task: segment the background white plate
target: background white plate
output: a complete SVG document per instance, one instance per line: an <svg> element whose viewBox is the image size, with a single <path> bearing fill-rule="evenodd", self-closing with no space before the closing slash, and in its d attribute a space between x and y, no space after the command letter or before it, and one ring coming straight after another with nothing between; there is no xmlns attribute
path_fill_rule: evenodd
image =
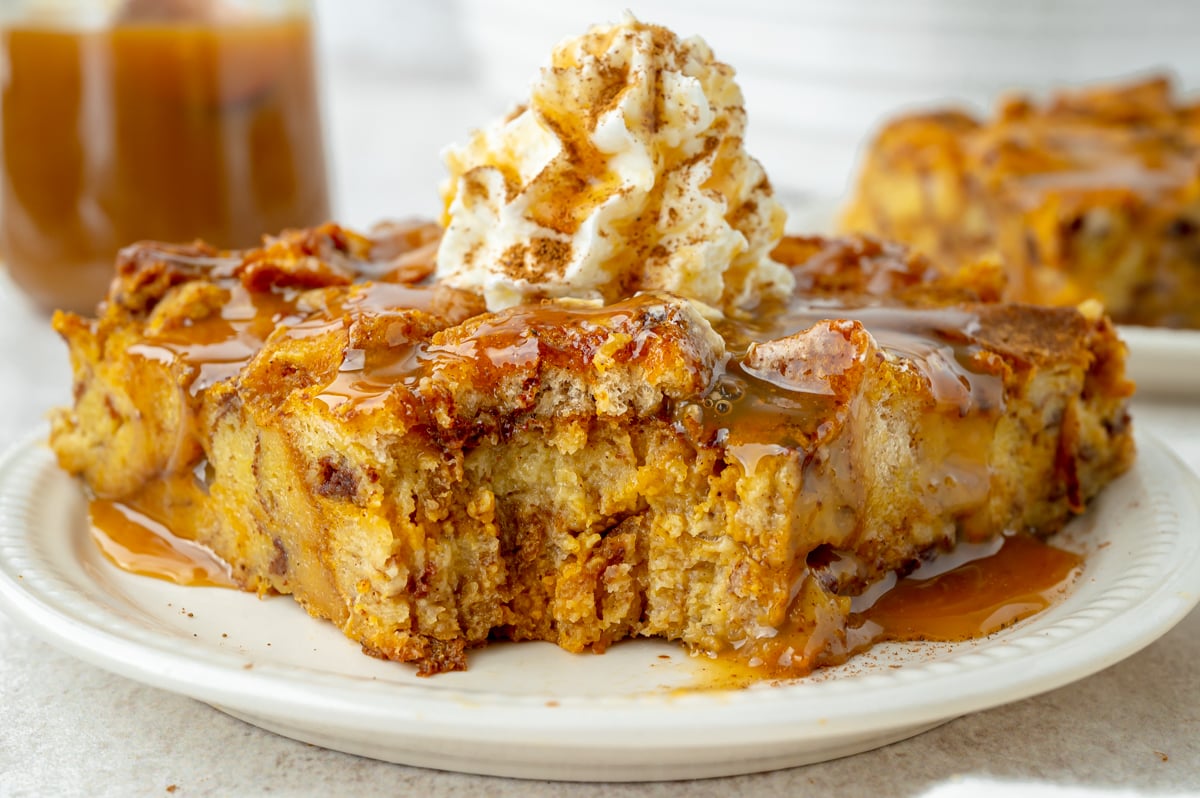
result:
<svg viewBox="0 0 1200 798"><path fill-rule="evenodd" d="M706 777L793 766L866 750L922 731L958 715L1034 695L1091 674L1139 650L1173 626L1200 599L1200 491L1196 479L1156 441L1142 436L1139 463L1058 537L1058 544L1087 554L1086 569L1071 594L1047 611L997 635L972 643L891 645L803 680L739 691L690 690L705 681L705 664L662 642L642 641L616 646L605 656L571 655L543 643L496 646L473 655L470 671L419 680L408 666L369 659L329 624L310 619L288 598L262 599L221 589L185 588L120 572L105 561L88 539L84 502L77 484L59 471L45 446L32 438L0 460L0 605L35 633L89 662L140 681L197 698L262 727L321 746L406 764L507 776L611 781Z"/></svg>
<svg viewBox="0 0 1200 798"><path fill-rule="evenodd" d="M1167 329L1132 326L1120 326L1118 332L1129 348L1127 375L1136 382L1139 395L1156 394L1190 394L1200 396L1200 331Z"/></svg>

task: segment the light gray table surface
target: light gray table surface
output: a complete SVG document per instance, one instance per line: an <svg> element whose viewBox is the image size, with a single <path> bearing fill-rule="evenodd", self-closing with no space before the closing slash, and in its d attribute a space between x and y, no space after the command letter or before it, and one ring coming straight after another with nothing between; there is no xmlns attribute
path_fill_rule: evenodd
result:
<svg viewBox="0 0 1200 798"><path fill-rule="evenodd" d="M987 795L1019 791L1023 795L1200 794L1200 611L1194 611L1173 630L1136 655L1089 678L1042 695L952 721L918 737L849 758L786 771L698 782L608 785L529 782L431 771L382 763L317 748L260 730L195 701L136 683L63 655L0 613L0 796L87 795L589 795L638 796L661 795ZM372 112L376 99L397 89L381 85L335 96L331 132L343 216L359 224L388 208L409 208L426 216L436 208L437 148L480 120L469 94L442 91L436 86L408 87L404 101ZM64 350L43 319L29 309L0 273L0 447L6 447L38 423L48 408L68 400L69 375ZM1161 436L1192 469L1200 472L1200 396L1135 401L1135 423ZM399 143L386 134L389 119L398 124L412 108L435 107L434 122Z"/></svg>

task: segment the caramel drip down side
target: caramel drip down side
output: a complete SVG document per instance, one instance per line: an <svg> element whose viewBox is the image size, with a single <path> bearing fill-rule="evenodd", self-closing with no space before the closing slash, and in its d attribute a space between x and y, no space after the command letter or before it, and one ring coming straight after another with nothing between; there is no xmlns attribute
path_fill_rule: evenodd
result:
<svg viewBox="0 0 1200 798"><path fill-rule="evenodd" d="M186 586L238 588L230 575L228 566L209 550L194 542L175 536L167 525L155 520L129 504L104 500L94 500L88 504L91 536L101 551L114 565L128 572L156 578Z"/></svg>

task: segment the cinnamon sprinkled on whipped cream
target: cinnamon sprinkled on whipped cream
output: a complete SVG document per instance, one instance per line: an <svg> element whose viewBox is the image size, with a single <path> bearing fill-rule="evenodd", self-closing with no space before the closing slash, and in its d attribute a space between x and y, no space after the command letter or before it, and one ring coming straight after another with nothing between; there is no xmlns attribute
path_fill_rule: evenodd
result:
<svg viewBox="0 0 1200 798"><path fill-rule="evenodd" d="M784 295L792 289L791 273L767 256L782 235L785 217L761 166L742 147L747 114L732 68L717 61L700 38L682 40L665 28L644 24L627 15L620 24L596 27L557 46L533 86L529 102L508 117L474 133L468 143L447 153L445 233L438 254L437 277L453 286L481 291L492 311L536 297L620 298L640 290L663 289L725 310L753 308L763 297Z"/></svg>

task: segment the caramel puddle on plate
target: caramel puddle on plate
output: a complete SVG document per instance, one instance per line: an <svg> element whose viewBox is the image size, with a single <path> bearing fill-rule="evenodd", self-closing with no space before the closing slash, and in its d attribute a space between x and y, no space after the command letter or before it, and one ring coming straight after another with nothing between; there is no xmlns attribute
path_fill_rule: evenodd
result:
<svg viewBox="0 0 1200 798"><path fill-rule="evenodd" d="M953 550L927 562L901 580L890 575L855 599L846 629L847 651L842 660L863 652L876 643L920 641L959 642L984 637L1048 608L1079 575L1082 557L1021 533L983 544L961 544ZM768 666L753 667L734 657L724 656L713 659L697 658L700 672L696 683L684 690L736 690L758 683L798 678L806 673Z"/></svg>
<svg viewBox="0 0 1200 798"><path fill-rule="evenodd" d="M166 526L123 503L105 500L92 500L89 504L90 533L104 556L120 569L131 573L158 578L181 585L238 588L229 573L229 567L214 554L198 544L175 536Z"/></svg>

